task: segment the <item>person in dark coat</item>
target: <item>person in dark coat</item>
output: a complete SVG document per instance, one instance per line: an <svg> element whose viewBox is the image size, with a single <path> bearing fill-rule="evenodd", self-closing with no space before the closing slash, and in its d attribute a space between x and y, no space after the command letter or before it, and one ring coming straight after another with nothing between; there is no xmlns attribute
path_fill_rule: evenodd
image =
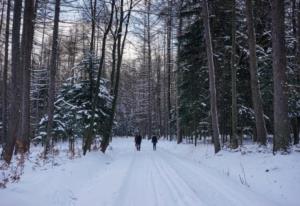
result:
<svg viewBox="0 0 300 206"><path fill-rule="evenodd" d="M135 135L135 143L137 151L140 151L141 146L142 136L140 134L136 134L138 135Z"/></svg>
<svg viewBox="0 0 300 206"><path fill-rule="evenodd" d="M158 140L157 136L153 135L155 136L152 136L153 150L156 150L156 145L158 141Z"/></svg>

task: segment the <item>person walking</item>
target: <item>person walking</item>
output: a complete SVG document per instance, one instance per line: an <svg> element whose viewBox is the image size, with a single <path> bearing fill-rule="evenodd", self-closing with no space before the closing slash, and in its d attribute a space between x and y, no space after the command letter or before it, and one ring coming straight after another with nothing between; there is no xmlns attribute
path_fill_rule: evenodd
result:
<svg viewBox="0 0 300 206"><path fill-rule="evenodd" d="M136 134L135 137L135 143L137 151L140 151L141 147L142 136L140 134Z"/></svg>
<svg viewBox="0 0 300 206"><path fill-rule="evenodd" d="M152 136L152 140L153 148L154 152L156 149L156 145L158 141L158 140L157 136L153 135L155 136Z"/></svg>

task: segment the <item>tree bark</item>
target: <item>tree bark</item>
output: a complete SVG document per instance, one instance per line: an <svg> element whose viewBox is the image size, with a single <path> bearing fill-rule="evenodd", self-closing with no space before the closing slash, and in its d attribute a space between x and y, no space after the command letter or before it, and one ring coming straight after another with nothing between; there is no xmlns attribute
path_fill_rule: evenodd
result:
<svg viewBox="0 0 300 206"><path fill-rule="evenodd" d="M0 23L0 37L2 33L3 20L4 18L4 8L5 10L4 0L2 0L1 4L2 4L1 12Z"/></svg>
<svg viewBox="0 0 300 206"><path fill-rule="evenodd" d="M111 7L111 12L109 21L107 26L104 32L102 40L101 56L99 64L97 78L95 88L95 94L98 94L99 92L100 83L101 79L101 75L103 68L105 60L106 50L106 43L108 34L111 29L113 20L115 3L115 0L112 0ZM85 155L88 149L89 150L90 150L91 142L92 144L93 132L94 124L96 103L96 98L93 98L92 101L92 115L91 120L88 131L86 136L85 141L83 148L83 154ZM107 144L108 146L109 139L108 137ZM104 140L105 144L106 146L106 140Z"/></svg>
<svg viewBox="0 0 300 206"><path fill-rule="evenodd" d="M171 53L171 47L172 29L172 10L173 2L172 0L168 0L168 7L167 26L167 85L167 127L168 133L170 140L172 139L171 136L171 128L170 123L171 125L171 79L172 65L171 58L172 60Z"/></svg>
<svg viewBox="0 0 300 206"><path fill-rule="evenodd" d="M10 112L10 116L8 128L8 138L7 143L4 148L4 160L8 163L10 163L13 154L13 150L14 150L17 137L19 135L21 109L20 105L21 99L21 78L22 73L20 69L20 29L21 22L22 6L22 0L18 0L14 2L13 20L12 37L12 67L11 77L12 93Z"/></svg>
<svg viewBox="0 0 300 206"><path fill-rule="evenodd" d="M230 142L233 149L236 149L238 146L237 125L237 91L236 84L237 78L236 69L236 57L235 59L236 51L236 21L235 23L236 17L235 7L236 3L235 0L232 0L232 27L232 42L231 61L231 72L232 96L231 115L231 130L232 130Z"/></svg>
<svg viewBox="0 0 300 206"><path fill-rule="evenodd" d="M179 2L178 15L179 15L178 20L179 21L178 24L177 37L178 41L177 50L177 63L176 82L176 127L177 131L176 132L177 140L177 144L180 144L182 141L181 121L180 114L179 116L180 106L180 85L181 81L180 74L181 74L180 65L178 65L179 59L179 53L181 49L181 42L179 39L182 34L182 18L181 13L180 13L182 8L183 0L182 0Z"/></svg>
<svg viewBox="0 0 300 206"><path fill-rule="evenodd" d="M91 18L91 38L89 56L89 69L88 71L90 83L90 101L92 101L93 97L93 91L94 85L93 87L94 82L93 67L93 56L95 53L95 34L96 16L96 9L97 1L95 0L90 0Z"/></svg>
<svg viewBox="0 0 300 206"><path fill-rule="evenodd" d="M115 79L116 74L115 76L116 71L115 73L116 67L116 56L117 42L117 38L119 25L118 14L116 10L115 14L116 18L115 23L115 29L113 33L113 38L112 55L112 63L111 80L111 94L113 94Z"/></svg>
<svg viewBox="0 0 300 206"><path fill-rule="evenodd" d="M294 117L296 118L292 118L291 120L291 124L293 132L293 143L294 145L299 144L299 129L300 121L299 123L300 118Z"/></svg>
<svg viewBox="0 0 300 206"><path fill-rule="evenodd" d="M91 30L92 28L91 32L91 36L90 49L90 53L94 52L95 42L95 32L96 18L97 0L90 0L91 14Z"/></svg>
<svg viewBox="0 0 300 206"><path fill-rule="evenodd" d="M124 15L123 4L124 4L123 0L121 0L120 17L120 22L118 35L117 50L118 57L117 61L116 70L116 80L114 90L114 95L112 105L112 113L109 119L108 126L107 130L108 129L107 133L103 136L100 147L102 152L105 153L106 150L109 144L109 140L111 135L114 117L117 103L119 87L120 77L120 70L121 70L123 54L126 40L128 32L128 28L131 15L131 13L133 6L133 0L130 0L130 3L127 15L127 16L124 20ZM123 26L123 22L126 18L125 27L125 29L123 38L122 39Z"/></svg>
<svg viewBox="0 0 300 206"><path fill-rule="evenodd" d="M50 145L52 148L53 144L52 130L53 126L54 107L55 95L56 71L57 69L58 49L58 40L59 28L60 8L60 4L61 0L56 0L55 3L54 28L53 26L52 47L51 55L50 68L50 75L48 93L48 110L47 112L48 116L47 131L47 135L45 145L44 155L46 158L48 151L49 153Z"/></svg>
<svg viewBox="0 0 300 206"><path fill-rule="evenodd" d="M251 78L251 86L252 100L254 109L255 117L255 125L256 129L257 141L262 145L266 145L267 133L266 127L264 119L264 114L263 109L262 100L259 87L259 83L257 75L257 69L256 48L256 38L253 19L253 14L252 1L250 0L246 0L246 13L248 33L249 55L250 74Z"/></svg>
<svg viewBox="0 0 300 206"><path fill-rule="evenodd" d="M208 63L209 75L209 83L210 97L211 115L212 121L213 137L215 153L219 152L220 150L219 130L218 119L217 102L216 95L215 76L215 72L213 56L213 52L211 36L210 30L209 15L207 0L203 0L203 8L202 6L203 12L203 17L205 32L205 38L207 54Z"/></svg>
<svg viewBox="0 0 300 206"><path fill-rule="evenodd" d="M24 16L23 23L22 44L21 48L22 56L23 83L22 106L22 115L21 136L19 136L19 144L18 146L21 153L25 153L29 150L30 134L30 86L31 64L31 58L33 43L34 28L35 16L35 0L25 0ZM37 6L37 0L36 3Z"/></svg>
<svg viewBox="0 0 300 206"><path fill-rule="evenodd" d="M152 86L151 82L152 78L152 61L151 54L152 56L151 45L151 35L150 18L151 0L146 0L147 8L147 49L147 58L148 76L148 134L150 139L152 135L152 94Z"/></svg>
<svg viewBox="0 0 300 206"><path fill-rule="evenodd" d="M287 151L289 147L289 141L290 133L289 129L288 106L288 89L286 71L286 55L285 40L284 17L284 0L272 0L272 7L271 11L272 15L272 49L273 71L274 93L274 138L273 151L275 152L279 150Z"/></svg>
<svg viewBox="0 0 300 206"><path fill-rule="evenodd" d="M297 10L297 22L296 37L297 41L296 50L296 61L297 67L296 72L297 70L296 76L297 74L296 82L297 80L297 85L300 85L300 1L298 1ZM299 116L298 116L294 118L295 125L293 126L294 134L294 144L299 144L299 142L300 118ZM300 90L298 87L298 92L300 92Z"/></svg>
<svg viewBox="0 0 300 206"><path fill-rule="evenodd" d="M4 58L3 77L3 95L2 104L3 102L2 109L2 119L3 125L2 123L3 129L3 141L4 145L6 144L7 140L7 116L8 103L7 86L8 66L8 54L9 42L9 38L10 32L9 34L10 22L10 14L11 4L11 0L7 0L6 19L5 39Z"/></svg>
<svg viewBox="0 0 300 206"><path fill-rule="evenodd" d="M156 134L160 136L161 136L162 132L162 120L161 103L161 58L159 54L156 55L157 61L157 72L156 70L157 78L156 92L157 96L157 118L158 124L159 134Z"/></svg>

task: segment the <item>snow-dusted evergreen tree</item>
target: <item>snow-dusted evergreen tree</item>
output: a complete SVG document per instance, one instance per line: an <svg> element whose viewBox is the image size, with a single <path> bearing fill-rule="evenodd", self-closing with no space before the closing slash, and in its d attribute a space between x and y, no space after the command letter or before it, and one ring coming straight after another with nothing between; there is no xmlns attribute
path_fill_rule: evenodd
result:
<svg viewBox="0 0 300 206"><path fill-rule="evenodd" d="M95 110L95 116L93 130L93 134L102 135L104 131L105 133L107 120L110 114L112 97L107 89L108 81L104 79L101 80L99 91L98 95L92 97L91 90L95 90L95 85L96 77L95 72L99 63L99 59L91 55L87 55L78 65L74 67L74 76L70 78L64 83L55 99L54 120L53 118L54 123L52 132L52 136L58 139L77 138L85 138L85 135L90 125L90 121L92 112L91 98L96 98L95 101L97 102ZM37 132L37 137L43 140L46 138L46 127L48 119L46 114L40 121ZM91 61L93 61L93 70L89 71ZM88 74L92 74L93 78L93 82L88 78Z"/></svg>

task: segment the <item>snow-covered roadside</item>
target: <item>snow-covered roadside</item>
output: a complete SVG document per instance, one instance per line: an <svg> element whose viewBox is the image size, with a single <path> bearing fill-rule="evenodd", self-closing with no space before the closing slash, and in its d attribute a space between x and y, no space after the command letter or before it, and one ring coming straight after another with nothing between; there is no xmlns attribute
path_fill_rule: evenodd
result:
<svg viewBox="0 0 300 206"><path fill-rule="evenodd" d="M266 149L259 149L257 145L250 144L243 147L242 151L234 151L223 150L216 155L214 153L213 146L210 144L199 144L196 148L191 144L181 144L179 145L174 142L164 141L160 141L158 146L176 155L193 160L205 167L211 168L241 184L245 184L245 187L249 187L254 191L282 205L294 206L299 205L299 200L298 196L300 192L300 152L294 151L291 154L285 155L278 154L274 156L271 151L271 147Z"/></svg>
<svg viewBox="0 0 300 206"><path fill-rule="evenodd" d="M7 177L9 180L5 189L0 189L0 205L10 206L23 205L73 205L72 201L76 201L75 193L82 187L90 183L90 179L86 175L93 177L104 172L106 164L108 164L113 161L112 151L108 151L108 155L103 155L99 152L90 152L85 156L81 156L78 148L75 156L72 160L67 152L68 145L65 143L61 143L56 146L59 152L54 159L51 158L46 161L44 161L38 156L42 154L43 148L39 147L31 147L31 153L26 159L23 171L19 167L16 158L13 159L12 163L7 170L0 170L0 181ZM20 179L13 182L13 175L20 176ZM99 166L95 167L96 162ZM89 170L89 174L85 173ZM23 174L20 174L21 170Z"/></svg>

